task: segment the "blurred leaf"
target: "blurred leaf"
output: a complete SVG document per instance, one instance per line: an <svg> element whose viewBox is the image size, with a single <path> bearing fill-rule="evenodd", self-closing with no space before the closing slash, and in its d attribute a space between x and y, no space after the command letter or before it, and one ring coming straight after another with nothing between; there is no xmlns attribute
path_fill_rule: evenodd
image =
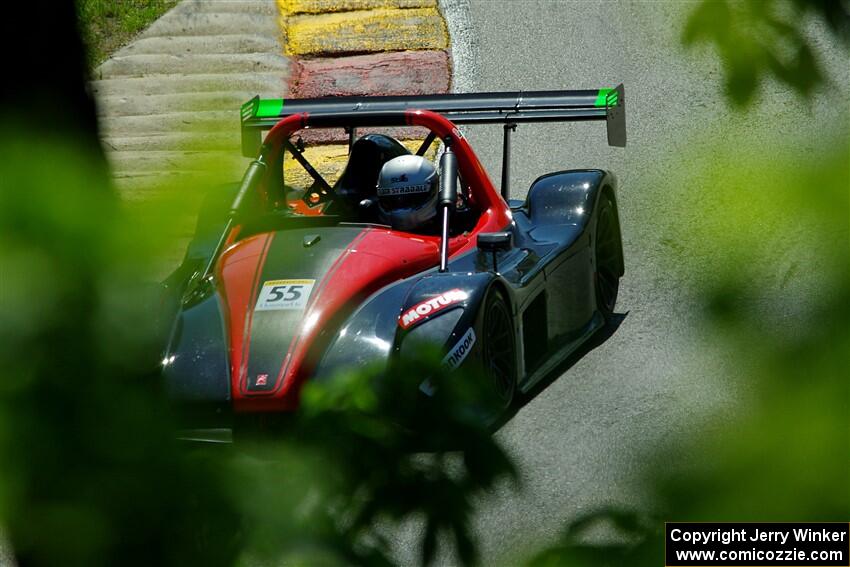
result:
<svg viewBox="0 0 850 567"><path fill-rule="evenodd" d="M747 0L739 2L724 0L701 0L688 17L682 36L682 43L689 47L703 43L711 44L715 47L725 70L725 93L734 106L742 108L752 103L765 77L772 76L805 98L824 82L825 78L815 50L803 30L805 13L812 12L827 22L835 35L846 41L848 36L848 13L846 7L842 8L840 2L802 2L798 0Z"/></svg>

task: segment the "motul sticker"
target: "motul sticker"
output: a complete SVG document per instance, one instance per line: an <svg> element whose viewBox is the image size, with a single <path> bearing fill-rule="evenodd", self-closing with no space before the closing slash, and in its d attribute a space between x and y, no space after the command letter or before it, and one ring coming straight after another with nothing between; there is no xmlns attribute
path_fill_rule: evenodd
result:
<svg viewBox="0 0 850 567"><path fill-rule="evenodd" d="M264 282L257 301L255 311L279 310L303 310L306 305L315 282L315 279L288 279L284 280L272 280Z"/></svg>
<svg viewBox="0 0 850 567"><path fill-rule="evenodd" d="M447 355L443 358L442 363L443 367L450 371L456 369L465 359L471 350L476 340L476 335L471 327L464 335L452 348Z"/></svg>
<svg viewBox="0 0 850 567"><path fill-rule="evenodd" d="M459 302L465 301L468 297L467 293L459 289L453 289L430 299L421 302L413 306L404 312L398 319L399 324L403 329L407 329L416 324L419 320L442 310Z"/></svg>

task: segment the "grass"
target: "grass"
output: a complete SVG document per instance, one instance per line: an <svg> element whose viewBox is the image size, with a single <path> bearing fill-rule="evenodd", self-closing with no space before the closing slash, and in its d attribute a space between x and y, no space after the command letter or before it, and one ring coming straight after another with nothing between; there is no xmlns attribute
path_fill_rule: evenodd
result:
<svg viewBox="0 0 850 567"><path fill-rule="evenodd" d="M87 60L89 68L93 69L117 50L128 43L139 33L165 12L177 4L178 0L76 0L81 35L87 47Z"/></svg>

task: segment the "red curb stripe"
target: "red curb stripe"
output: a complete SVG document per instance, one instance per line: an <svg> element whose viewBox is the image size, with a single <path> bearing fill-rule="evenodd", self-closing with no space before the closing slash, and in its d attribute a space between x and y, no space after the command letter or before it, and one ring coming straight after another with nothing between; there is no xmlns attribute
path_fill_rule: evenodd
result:
<svg viewBox="0 0 850 567"><path fill-rule="evenodd" d="M440 50L426 51L404 51L334 58L298 59L294 61L288 96L295 98L307 98L333 96L411 95L447 93L450 87L450 64L447 52ZM305 142L315 144L347 142L347 135L340 129L330 129L305 130L300 133ZM376 130L403 140L424 138L428 133L425 128L380 128ZM374 129L364 129L357 134L362 135Z"/></svg>
<svg viewBox="0 0 850 567"><path fill-rule="evenodd" d="M444 51L404 51L337 58L325 58L299 61L295 68L294 91L301 98L328 96L374 95L416 95L448 92L450 85L448 54Z"/></svg>
<svg viewBox="0 0 850 567"><path fill-rule="evenodd" d="M291 62L291 72L286 84L284 98L316 98L332 96L364 96L437 94L449 92L451 83L451 61L449 52L445 50L408 50L336 57L292 57ZM322 144L346 142L349 137L341 130L316 129L298 132L307 144ZM397 128L363 129L357 132L359 136L375 130L388 134L400 140L423 139L428 133L426 128L401 127Z"/></svg>

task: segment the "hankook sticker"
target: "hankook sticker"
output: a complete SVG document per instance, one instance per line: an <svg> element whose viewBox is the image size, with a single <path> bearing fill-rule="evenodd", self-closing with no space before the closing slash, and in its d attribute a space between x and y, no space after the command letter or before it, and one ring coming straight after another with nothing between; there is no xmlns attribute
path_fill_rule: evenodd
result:
<svg viewBox="0 0 850 567"><path fill-rule="evenodd" d="M255 307L255 311L280 310L303 310L306 305L315 283L315 279L285 279L281 280L272 280L264 282Z"/></svg>
<svg viewBox="0 0 850 567"><path fill-rule="evenodd" d="M442 365L449 371L456 369L465 359L468 355L476 341L476 336L472 327L470 328L452 348L442 361Z"/></svg>
<svg viewBox="0 0 850 567"><path fill-rule="evenodd" d="M450 350L441 362L443 368L447 371L452 371L459 367L471 351L476 341L476 336L472 327L461 338ZM419 390L429 396L433 396L435 392L434 384L431 378L428 378L420 384Z"/></svg>

